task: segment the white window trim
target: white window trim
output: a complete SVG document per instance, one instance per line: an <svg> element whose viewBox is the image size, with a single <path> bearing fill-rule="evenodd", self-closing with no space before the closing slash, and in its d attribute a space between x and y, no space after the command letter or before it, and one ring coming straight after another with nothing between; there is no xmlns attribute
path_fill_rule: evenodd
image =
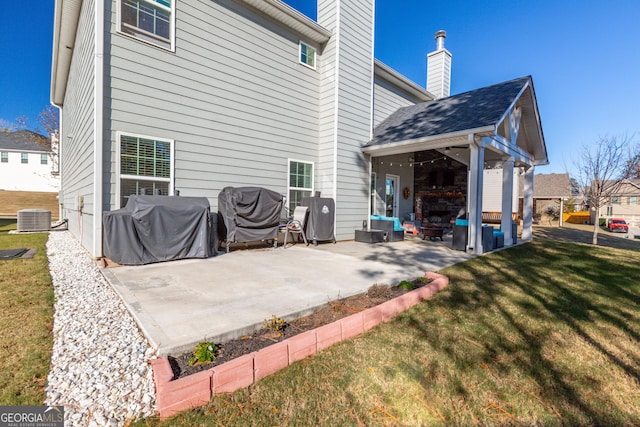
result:
<svg viewBox="0 0 640 427"><path fill-rule="evenodd" d="M317 49L313 46L301 40L299 40L298 58L298 62L302 65L308 68L315 70L317 69L317 62L318 60ZM304 45L309 48L313 49L314 53L314 62L313 60L314 65L313 66L309 65L301 60L302 52L302 46Z"/></svg>
<svg viewBox="0 0 640 427"><path fill-rule="evenodd" d="M117 33L137 41L168 51L175 52L175 44L176 22L175 18L176 12L176 0L172 1L171 9L166 7L166 6L152 2L153 4L162 9L170 11L171 15L170 20L170 35L169 37L170 47L168 48L160 44L153 43L153 41L145 40L123 31L123 27L131 27L129 24L123 23L121 18L122 2L124 0L117 0L116 5L116 29ZM137 31L139 31L152 38L164 41L165 39L154 34L141 29L137 27L133 27Z"/></svg>
<svg viewBox="0 0 640 427"><path fill-rule="evenodd" d="M315 163L312 161L303 160L288 158L287 165L287 199L289 199L291 190L300 191L310 191L311 196L313 196L315 189ZM290 178L291 162L295 162L299 163L310 164L312 167L311 185L311 189L306 188L302 187L292 187L291 184ZM290 200L287 200L287 203L290 203Z"/></svg>
<svg viewBox="0 0 640 427"><path fill-rule="evenodd" d="M115 201L115 209L119 209L122 207L120 203L121 199L121 178L145 181L158 181L169 182L169 195L174 195L174 180L175 158L175 141L176 140L126 132L118 131L116 133L116 141L115 178L116 182ZM135 175L123 174L120 173L121 163L121 136L125 136L144 139L149 139L157 141L168 142L170 145L170 178L148 177Z"/></svg>

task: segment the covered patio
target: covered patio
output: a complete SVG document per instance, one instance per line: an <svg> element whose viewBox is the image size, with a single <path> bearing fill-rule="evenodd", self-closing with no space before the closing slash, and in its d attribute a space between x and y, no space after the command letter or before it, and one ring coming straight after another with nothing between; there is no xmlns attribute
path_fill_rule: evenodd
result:
<svg viewBox="0 0 640 427"><path fill-rule="evenodd" d="M361 149L369 158L371 181L371 213L424 221L437 217L447 224L461 213L468 219L467 251L477 254L484 253L482 236L483 217L483 204L488 205L492 199L499 209L495 222L499 223L504 236L504 246L511 246L516 240L513 234L514 212L522 218L522 240L532 239L534 167L549 164L532 78L527 76L453 96L402 108L375 128L372 140ZM519 174L524 174L523 212L518 214L518 179ZM489 177L495 181L496 175L500 181L498 185L488 185ZM488 171L497 172L492 178Z"/></svg>

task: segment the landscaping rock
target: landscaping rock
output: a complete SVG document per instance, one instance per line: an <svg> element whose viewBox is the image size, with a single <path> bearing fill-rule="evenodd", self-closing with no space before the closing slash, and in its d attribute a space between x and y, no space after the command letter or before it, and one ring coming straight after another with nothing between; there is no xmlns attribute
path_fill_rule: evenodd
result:
<svg viewBox="0 0 640 427"><path fill-rule="evenodd" d="M102 275L88 252L82 248L69 232L50 232L47 248L50 269L56 298L53 330L54 340L51 367L47 384L45 405L63 405L65 409L65 426L83 426L104 425L123 426L130 420L154 415L156 408L156 394L149 360L155 357L154 352L140 331L124 304Z"/></svg>

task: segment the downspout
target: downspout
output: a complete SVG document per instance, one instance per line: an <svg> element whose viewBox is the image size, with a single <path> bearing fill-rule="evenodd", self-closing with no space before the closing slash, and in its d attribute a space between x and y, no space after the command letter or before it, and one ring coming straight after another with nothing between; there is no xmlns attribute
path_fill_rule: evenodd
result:
<svg viewBox="0 0 640 427"><path fill-rule="evenodd" d="M102 232L103 188L103 134L104 130L103 121L104 64L104 0L95 0L95 19L94 72L95 79L94 90L94 157L93 161L94 167L93 174L94 172L93 192L94 196L93 215L93 244L92 253L95 258L100 258L103 254L102 246L103 238Z"/></svg>
<svg viewBox="0 0 640 427"><path fill-rule="evenodd" d="M369 189L369 195L367 203L366 222L366 229L371 230L371 218L373 193L376 184L374 182L374 189L371 188L372 166L372 154L363 154L368 161L368 180L367 185ZM374 112L375 104L374 106L375 78L375 56L373 50L371 53L373 63L371 69L370 104L370 113L369 130L370 128L369 140L371 140L373 136L374 118ZM375 25L372 25L371 37L372 43L372 50L375 45ZM375 22L375 2L374 0L372 10L372 22Z"/></svg>
<svg viewBox="0 0 640 427"><path fill-rule="evenodd" d="M335 92L334 97L334 135L333 158L333 193L336 207L334 213L334 235L337 235L337 213L339 209L338 205L339 205L337 184L338 174L338 151L339 137L338 139L340 110L339 101L340 92L339 88L340 80L340 52L341 42L340 38L341 28L341 4L340 0L336 0L336 31L335 35L336 39L335 43L336 47L335 56L336 54L335 69L335 84L334 88Z"/></svg>
<svg viewBox="0 0 640 427"><path fill-rule="evenodd" d="M63 204L64 200L63 194L62 165L62 154L63 124L62 103L56 103L53 86L55 86L52 79L50 97L50 102L58 111L59 122L58 135L58 172L60 180L60 185L58 195L58 208L59 212L58 219L62 220L64 216ZM52 44L52 77L56 73L55 69L57 49L57 45L59 41L59 30L55 30L57 28L60 17L61 12L59 4L56 4L54 12L54 36Z"/></svg>

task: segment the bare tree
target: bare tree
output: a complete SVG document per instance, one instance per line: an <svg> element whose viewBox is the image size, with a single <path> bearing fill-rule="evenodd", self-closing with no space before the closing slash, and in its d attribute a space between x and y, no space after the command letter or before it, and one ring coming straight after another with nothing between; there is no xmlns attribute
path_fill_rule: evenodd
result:
<svg viewBox="0 0 640 427"><path fill-rule="evenodd" d="M32 126L29 118L25 115L21 115L12 122L0 119L0 131L10 134L15 133L20 133L22 138L27 137L33 142L46 148L52 165L54 174L58 173L59 124L59 116L58 109L50 105L43 108L39 114L37 121L38 125Z"/></svg>
<svg viewBox="0 0 640 427"><path fill-rule="evenodd" d="M583 146L581 156L576 163L576 179L585 192L585 197L589 206L595 213L595 217L592 243L597 246L600 210L620 188L624 181L632 176L638 161L638 145L633 145L632 137L624 135L622 136L610 136L600 137L592 146Z"/></svg>
<svg viewBox="0 0 640 427"><path fill-rule="evenodd" d="M630 167L631 171L631 178L638 179L640 179L640 148L636 148L636 156L631 159L631 163Z"/></svg>
<svg viewBox="0 0 640 427"><path fill-rule="evenodd" d="M14 132L12 131L18 130L18 128L16 124L12 122L2 119L0 119L0 131L7 133Z"/></svg>

